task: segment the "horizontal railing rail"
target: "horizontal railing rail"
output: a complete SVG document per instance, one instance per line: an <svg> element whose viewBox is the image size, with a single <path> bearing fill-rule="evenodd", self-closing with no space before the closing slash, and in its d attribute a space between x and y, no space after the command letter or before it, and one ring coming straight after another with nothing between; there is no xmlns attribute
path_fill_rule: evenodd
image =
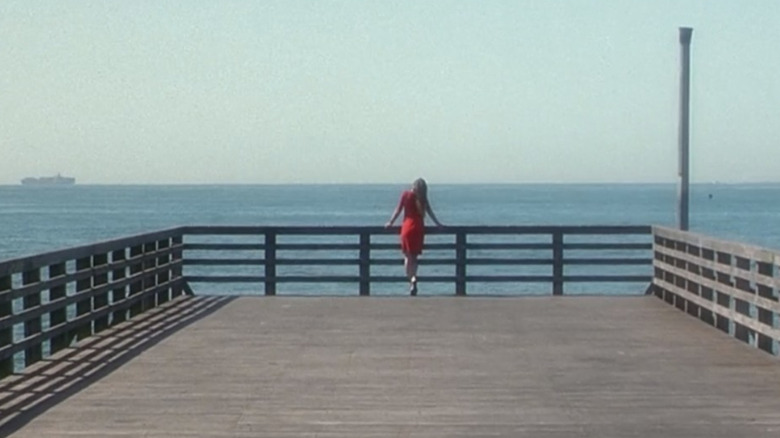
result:
<svg viewBox="0 0 780 438"><path fill-rule="evenodd" d="M79 340L92 335L178 296L189 289L182 276L182 236L180 228L176 228L25 257L0 262L0 378L31 365Z"/></svg>
<svg viewBox="0 0 780 438"><path fill-rule="evenodd" d="M652 290L658 297L686 312L749 344L775 355L779 355L780 330L778 326L780 315L778 268L780 264L780 253L755 246L719 240L687 232L654 226L653 264L654 270Z"/></svg>
<svg viewBox="0 0 780 438"><path fill-rule="evenodd" d="M564 294L566 284L582 282L637 283L649 284L652 277L650 270L652 241L650 226L457 226L427 229L428 242L419 264L453 269L449 274L424 274L419 276L420 282L449 283L455 295L466 295L470 283L547 283L553 295ZM309 227L305 226L268 227L252 226L183 226L185 278L190 283L254 283L261 286L265 295L276 295L279 284L294 283L354 283L359 295L370 295L372 284L404 282L403 269L377 273L376 268L402 265L397 239L398 229L366 226ZM210 267L248 267L239 274L205 273L198 270ZM614 273L615 266L637 266L647 269L646 273ZM508 268L510 273L472 272L471 268L480 266ZM282 267L299 268L295 273L279 273ZM568 273L567 268L586 267L587 271ZM326 268L354 268L334 274ZM300 272L306 267L319 267L320 271ZM597 239L593 241L569 241L577 237ZM530 253L520 256L510 251L526 251ZM325 242L312 240L325 237L333 240ZM442 243L437 238L450 239Z"/></svg>

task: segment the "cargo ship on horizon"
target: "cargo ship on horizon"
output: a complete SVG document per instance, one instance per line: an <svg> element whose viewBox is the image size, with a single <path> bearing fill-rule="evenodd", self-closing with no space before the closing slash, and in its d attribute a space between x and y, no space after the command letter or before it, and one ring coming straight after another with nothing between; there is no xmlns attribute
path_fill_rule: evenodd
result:
<svg viewBox="0 0 780 438"><path fill-rule="evenodd" d="M75 178L71 177L65 177L60 174L55 175L57 176L49 177L28 177L21 180L21 185L71 185L75 184Z"/></svg>

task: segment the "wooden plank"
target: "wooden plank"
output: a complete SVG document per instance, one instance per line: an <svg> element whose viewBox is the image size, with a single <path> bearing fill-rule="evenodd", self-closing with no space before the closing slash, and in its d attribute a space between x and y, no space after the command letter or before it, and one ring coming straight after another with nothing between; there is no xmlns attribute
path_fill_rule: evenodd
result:
<svg viewBox="0 0 780 438"><path fill-rule="evenodd" d="M552 267L553 280L552 289L552 295L562 295L564 292L564 287L563 274L564 268L563 247L564 237L562 232L557 232L552 235L553 252L552 257L553 262Z"/></svg>
<svg viewBox="0 0 780 438"><path fill-rule="evenodd" d="M275 231L271 229L265 231L264 240L266 246L264 254L264 259L265 263L264 268L264 285L265 295L272 296L276 294L276 244L277 236Z"/></svg>
<svg viewBox="0 0 780 438"><path fill-rule="evenodd" d="M144 248L143 244L137 244L129 248L129 261L130 263L128 267L131 279L128 283L128 299L133 300L136 295L142 294L143 290L144 260L143 256ZM129 308L128 317L132 318L144 311L142 300L134 300L134 305Z"/></svg>
<svg viewBox="0 0 780 438"><path fill-rule="evenodd" d="M597 251L604 250L628 250L632 251L639 250L652 250L652 243L606 243L602 242L600 243L564 243L563 247L566 250L593 250Z"/></svg>
<svg viewBox="0 0 780 438"><path fill-rule="evenodd" d="M651 266L653 260L649 258L614 257L605 257L597 258L599 257L587 258L572 258L566 257L564 260L564 266L573 265L615 266L630 265L636 265Z"/></svg>
<svg viewBox="0 0 780 438"><path fill-rule="evenodd" d="M470 250L548 250L552 251L553 245L550 243L482 243L470 242L466 244L465 249ZM463 235L467 235L465 232Z"/></svg>
<svg viewBox="0 0 780 438"><path fill-rule="evenodd" d="M12 279L10 275L0 276L0 322L4 319L11 319L13 316L13 304L10 298L10 291L12 288ZM13 332L13 327L10 325L0 329L0 348L5 348L13 344L14 339ZM13 357L0 359L0 379L4 378L14 372L14 364Z"/></svg>
<svg viewBox="0 0 780 438"><path fill-rule="evenodd" d="M467 266L488 265L521 265L536 266L543 265L552 266L554 260L551 258L513 258L505 257L507 258L495 257L467 257L464 261Z"/></svg>
<svg viewBox="0 0 780 438"><path fill-rule="evenodd" d="M103 275L117 270L129 268L139 263L143 263L161 256L168 256L173 254L178 249L174 248L170 248L162 251L156 251L145 254L136 255L127 260L119 260L114 262L79 270L69 273L65 270L65 274L43 281L36 282L13 289L10 293L11 299L21 298L30 294L35 294L71 283L86 280L90 280L94 277ZM182 260L176 260L170 263L180 264Z"/></svg>
<svg viewBox="0 0 780 438"><path fill-rule="evenodd" d="M76 294L56 299L44 304L33 307L29 309L25 309L11 316L0 317L0 329L34 318L49 312L54 312L58 310L62 310L69 305L91 299L95 296L116 288L122 288L138 282L148 275L155 275L170 269L178 264L178 262L168 266L160 266L146 272L140 271L135 272L132 276L119 279L113 282L90 288L77 291Z"/></svg>
<svg viewBox="0 0 780 438"><path fill-rule="evenodd" d="M722 240L689 232L658 226L652 226L653 234L661 237L678 241L703 248L707 248L716 251L738 255L765 263L771 263L775 265L780 265L780 254L771 250L752 245Z"/></svg>
<svg viewBox="0 0 780 438"><path fill-rule="evenodd" d="M467 282L504 282L531 283L550 282L554 279L552 275L466 275L463 279ZM565 282L645 282L649 283L653 277L649 275L565 275L560 278ZM190 283L261 283L267 280L265 276L253 276L187 275L184 280ZM276 283L318 283L359 282L360 276L333 276L314 275L310 276L291 276L275 277ZM421 281L445 283L450 282L454 283L460 278L456 275L444 275L440 276L420 276ZM389 276L375 275L370 277L370 281L377 283L400 282L408 281L402 276Z"/></svg>
<svg viewBox="0 0 780 438"><path fill-rule="evenodd" d="M184 266L261 266L266 264L265 259L259 258L213 258L209 259L205 258L187 257L183 262Z"/></svg>
<svg viewBox="0 0 780 438"><path fill-rule="evenodd" d="M40 360L43 356L43 342L29 345L24 351L24 365L28 366ZM35 317L26 319L23 323L23 334L25 338L33 337L42 332L42 319L39 315ZM22 299L23 309L34 309L40 306L42 301L40 292L36 294L29 294ZM41 277L40 268L37 268L23 272L22 279L22 283L26 285L40 282Z"/></svg>
<svg viewBox="0 0 780 438"><path fill-rule="evenodd" d="M360 276L359 293L362 296L366 296L370 295L370 277L371 257L370 253L371 239L371 234L367 232L360 233L359 242L360 247L359 260L359 278Z"/></svg>
<svg viewBox="0 0 780 438"><path fill-rule="evenodd" d="M467 259L468 237L465 232L457 232L456 237L455 272L455 294L461 296L467 295L467 283L466 279L467 275L467 266L468 264Z"/></svg>
<svg viewBox="0 0 780 438"><path fill-rule="evenodd" d="M712 270L724 275L737 277L752 282L780 289L780 278L769 276L756 271L744 269L736 266L727 265L695 256L660 246L658 246L655 251L667 257L671 257L692 264L699 266L701 268Z"/></svg>
<svg viewBox="0 0 780 438"><path fill-rule="evenodd" d="M31 256L8 260L0 262L0 276L6 275L11 273L20 272L64 262L70 260L74 260L92 256L93 254L110 252L118 249L133 246L148 241L152 241L175 236L180 234L180 228L173 228L154 232L84 245L66 249L49 252Z"/></svg>
<svg viewBox="0 0 780 438"><path fill-rule="evenodd" d="M61 307L52 309L49 314L49 328L58 326L67 322L67 308L63 306ZM56 302L68 298L65 284L49 289L49 303ZM52 337L50 341L50 353L55 353L67 347L68 340L66 335L59 335L61 336ZM49 278L57 278L64 277L67 271L65 262L49 266Z"/></svg>
<svg viewBox="0 0 780 438"><path fill-rule="evenodd" d="M598 234L613 235L650 235L652 226L640 225L627 225L623 226L597 225L545 226L530 226L460 226L436 227L426 227L426 234L453 234L457 232L464 232L468 234L551 234L556 233L590 235ZM274 227L256 226L185 226L179 230L185 235L260 235L270 232L280 235L353 235L363 232L380 235L397 235L400 227L394 227L387 229L381 226L278 226Z"/></svg>
<svg viewBox="0 0 780 438"><path fill-rule="evenodd" d="M693 276L687 271L662 262L658 262L657 267L678 276L697 283L713 290L722 292L755 305L780 314L780 303L776 300L762 297L755 294L747 293L732 287L727 287L721 283L712 279L700 276Z"/></svg>
<svg viewBox="0 0 780 438"><path fill-rule="evenodd" d="M141 305L144 312L156 306L156 300L154 296L144 293L157 285L157 275L150 273L157 265L157 259L148 257L149 254L156 254L158 250L158 244L155 240L154 242L147 242L143 244L143 253L144 255L142 264L143 272L141 281L144 298L141 301Z"/></svg>
<svg viewBox="0 0 780 438"><path fill-rule="evenodd" d="M571 283L580 282L623 282L644 283L648 283L652 280L652 276L648 275L565 275L562 277L564 282L573 282Z"/></svg>
<svg viewBox="0 0 780 438"><path fill-rule="evenodd" d="M265 276L259 275L186 275L184 278L187 283L263 283L267 280Z"/></svg>
<svg viewBox="0 0 780 438"><path fill-rule="evenodd" d="M93 289L102 288L101 292L92 295L93 305L93 310L99 310L105 308L109 302L109 291L108 287L109 277L109 271L105 270L99 274L93 274ZM94 267L102 271L107 266L109 261L108 257L108 253L99 253L92 256ZM93 325L93 332L98 333L106 329L109 324L109 316L107 315L95 319Z"/></svg>
<svg viewBox="0 0 780 438"><path fill-rule="evenodd" d="M265 244L227 243L185 243L183 246L183 250L188 251L223 251L227 250L236 251L256 251L265 250Z"/></svg>
<svg viewBox="0 0 780 438"><path fill-rule="evenodd" d="M170 272L173 278L178 279L183 277L183 267L182 265L184 252L181 248L183 243L183 236L178 235L171 238L171 242L173 247L173 252L171 255L171 260L172 268ZM175 283L175 284L172 294L174 298L187 294L192 296L193 292L189 286L184 282L180 282Z"/></svg>
<svg viewBox="0 0 780 438"><path fill-rule="evenodd" d="M129 266L125 265L120 268L111 270L111 302L115 303L123 301L128 297L129 287L129 282L125 282L128 277ZM127 257L127 251L124 247L123 249L114 251L111 257L111 264L115 266L123 264ZM125 309L121 311L115 312L109 317L115 323L120 323L128 318L128 313ZM181 260L176 260L177 264Z"/></svg>

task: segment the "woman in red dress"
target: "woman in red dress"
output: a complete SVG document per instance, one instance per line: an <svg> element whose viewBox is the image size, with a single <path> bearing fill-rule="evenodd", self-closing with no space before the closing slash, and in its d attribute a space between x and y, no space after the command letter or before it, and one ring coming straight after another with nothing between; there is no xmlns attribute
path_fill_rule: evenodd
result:
<svg viewBox="0 0 780 438"><path fill-rule="evenodd" d="M406 275L410 282L410 295L417 295L417 259L422 252L425 232L424 221L427 212L436 225L442 226L433 211L427 196L427 184L421 177L413 182L411 190L407 190L402 193L399 203L386 227L391 227L403 209L404 215L400 233L401 249L404 255L404 263Z"/></svg>

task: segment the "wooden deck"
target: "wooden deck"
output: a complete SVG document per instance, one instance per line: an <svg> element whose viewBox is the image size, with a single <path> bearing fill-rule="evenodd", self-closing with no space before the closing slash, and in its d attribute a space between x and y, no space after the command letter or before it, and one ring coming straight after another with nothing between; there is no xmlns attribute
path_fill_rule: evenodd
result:
<svg viewBox="0 0 780 438"><path fill-rule="evenodd" d="M19 376L0 382L0 436L27 437L492 437L780 437L780 364L775 357L746 345L652 297L394 298L295 298L279 297L211 298L182 298L98 335Z"/></svg>

